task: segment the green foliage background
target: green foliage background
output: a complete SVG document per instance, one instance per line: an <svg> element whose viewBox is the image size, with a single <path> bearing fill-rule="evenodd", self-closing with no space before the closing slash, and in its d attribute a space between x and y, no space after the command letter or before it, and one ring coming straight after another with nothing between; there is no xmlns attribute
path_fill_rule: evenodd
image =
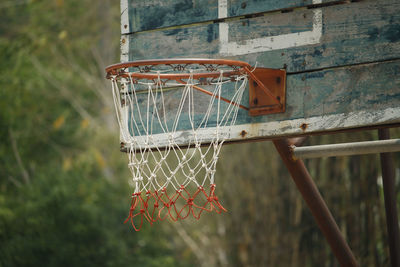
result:
<svg viewBox="0 0 400 267"><path fill-rule="evenodd" d="M0 266L339 266L270 142L225 146L222 152L217 173L218 195L229 212L221 216L204 216L201 220L159 224L155 227L146 226L139 234L123 223L128 211L131 191L125 157L118 149L118 133L113 112L112 96L104 71L104 66L119 61L119 1L57 0L43 0L17 1L5 0L0 3ZM384 266L389 264L387 239L378 155L371 156L319 159L306 162L341 229L362 266ZM317 144L377 139L376 132L346 134L310 138L307 144ZM399 131L392 130L393 137L399 137ZM395 164L398 168L400 160L396 153Z"/></svg>
<svg viewBox="0 0 400 267"><path fill-rule="evenodd" d="M179 262L173 257L174 253L165 234L149 229L137 235L123 223L129 203L130 190L127 181L128 174L123 156L118 150L118 134L110 104L112 100L107 87L108 83L104 78L104 65L117 61L119 32L119 5L106 1L4 1L0 3L0 187L0 266L124 266L133 264L137 266L180 266Z"/></svg>

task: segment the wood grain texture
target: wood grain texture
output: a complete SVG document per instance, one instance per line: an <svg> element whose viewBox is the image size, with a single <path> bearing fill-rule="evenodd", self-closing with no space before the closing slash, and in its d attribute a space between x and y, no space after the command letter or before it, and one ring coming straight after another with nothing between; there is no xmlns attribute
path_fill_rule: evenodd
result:
<svg viewBox="0 0 400 267"><path fill-rule="evenodd" d="M297 74L287 75L287 99L286 112L264 116L250 117L246 111L240 109L236 126L223 128L223 133L229 135L229 140L236 140L279 137L278 136L305 134L323 131L331 131L340 129L361 127L371 125L390 123L400 123L400 79L396 78L400 73L400 60L381 63L377 63ZM182 119L178 128L181 144L185 144L191 133L184 130L190 128L188 120ZM195 111L203 115L206 106L200 104L206 102L208 96L204 95L201 100L197 98ZM207 133L212 137L213 127L202 132L202 136L207 141ZM179 100L172 98L167 101L173 108ZM214 115L209 121L209 126L214 127L216 119ZM184 109L182 118L189 117ZM143 106L148 95L143 95ZM240 134L243 130L247 133L244 137ZM161 132L154 127L154 134ZM163 136L156 137L162 142Z"/></svg>
<svg viewBox="0 0 400 267"><path fill-rule="evenodd" d="M289 10L295 8L311 6L317 2L330 3L342 2L343 1L330 0L263 0L199 0L150 0L145 1L139 0L128 0L129 22L129 31L123 29L123 33L143 31L175 26L186 24L191 24L238 16L243 16L256 13L267 12L278 10ZM226 4L226 14L221 16L219 12L219 4Z"/></svg>
<svg viewBox="0 0 400 267"><path fill-rule="evenodd" d="M382 2L366 1L342 5L321 8L323 19L322 35L318 44L300 46L235 56L227 56L220 53L221 45L219 34L220 27L218 23L209 24L177 29L138 33L127 36L129 47L129 60L149 58L198 57L216 58L227 57L246 61L252 64L258 62L259 66L275 68L282 68L286 66L288 72L299 72L339 66L386 60L400 57L400 1L387 0ZM283 13L231 22L229 24L229 41L241 44L255 38L307 31L313 30L313 23L314 10L305 10L300 12Z"/></svg>
<svg viewBox="0 0 400 267"><path fill-rule="evenodd" d="M226 128L224 133L234 140L241 140L241 131L246 131L245 139L273 138L279 136L286 136L390 123L400 123L400 2L396 0L387 0L379 1L368 0L339 5L327 6L314 9L298 9L288 13L267 13L262 16L219 23L207 23L183 26L177 28L140 32L122 36L124 58L131 60L158 58L189 57L226 58L242 60L262 67L279 68L285 67L288 72L287 81L286 112L258 117L250 117L246 111L240 111L236 126ZM235 48L245 51L252 40L258 40L255 44L263 45L263 40L267 40L273 48L245 53L236 53ZM280 49L272 42L279 41L279 36L289 39L298 34L299 45L295 43ZM302 44L300 38L303 33L319 33L317 40ZM223 29L229 29L226 42L236 44L222 50L221 33ZM182 145L189 139L186 124L183 120L180 126ZM207 99L199 96L197 102L200 108ZM212 132L212 128L204 133L205 137Z"/></svg>

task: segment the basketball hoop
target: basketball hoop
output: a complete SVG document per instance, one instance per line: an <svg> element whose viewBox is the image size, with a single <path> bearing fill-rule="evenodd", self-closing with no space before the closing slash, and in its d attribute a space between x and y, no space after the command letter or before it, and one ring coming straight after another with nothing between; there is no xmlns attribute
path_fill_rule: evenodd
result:
<svg viewBox="0 0 400 267"><path fill-rule="evenodd" d="M111 80L113 95L122 144L128 155L134 189L129 215L125 222L130 222L135 230L139 231L145 221L151 223L168 218L174 221L191 216L198 220L204 211L221 213L226 211L216 196L215 172L219 154L222 146L227 137L220 128L235 125L241 109L253 115L284 111L284 89L277 95L275 89L271 90L264 85L260 69L255 70L245 62L230 60L198 59L169 59L167 60L148 60L123 63L112 65L106 68L107 78ZM245 88L250 80L250 103L249 108L242 104ZM207 105L198 105L196 100L205 97ZM180 145L178 141L185 133L186 146ZM229 99L223 95L228 90L233 93ZM259 102L253 101L252 96L267 100ZM185 124L189 131L181 132L182 124ZM261 70L264 75L266 69Z"/></svg>

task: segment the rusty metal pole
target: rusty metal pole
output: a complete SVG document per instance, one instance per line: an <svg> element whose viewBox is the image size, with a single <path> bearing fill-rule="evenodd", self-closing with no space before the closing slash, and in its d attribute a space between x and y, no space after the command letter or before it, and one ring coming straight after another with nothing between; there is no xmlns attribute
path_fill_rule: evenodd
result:
<svg viewBox="0 0 400 267"><path fill-rule="evenodd" d="M398 218L396 201L395 182L395 170L393 162L393 158L391 153L380 153L381 164L385 206L388 237L390 254L391 266L394 267L400 267L400 236L398 222ZM379 139L381 140L390 139L390 134L389 129L379 129L378 131Z"/></svg>
<svg viewBox="0 0 400 267"><path fill-rule="evenodd" d="M289 140L285 139L281 139L279 140L274 140L273 142L283 161L290 173L297 187L311 211L319 227L326 238L333 252L341 266L359 266L350 248L341 233L334 219L315 184L305 166L302 160L295 160L293 159Z"/></svg>

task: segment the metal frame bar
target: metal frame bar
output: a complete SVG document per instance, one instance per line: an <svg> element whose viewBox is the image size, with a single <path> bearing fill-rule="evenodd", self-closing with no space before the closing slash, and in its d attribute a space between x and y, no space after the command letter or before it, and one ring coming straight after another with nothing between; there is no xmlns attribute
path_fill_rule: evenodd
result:
<svg viewBox="0 0 400 267"><path fill-rule="evenodd" d="M395 187L395 171L392 154L389 152L395 152L400 151L400 139L390 139L390 135L389 128L378 128L378 132L380 141L373 141L326 145L303 147L296 147L302 145L307 137L273 140L274 144L298 189L302 195L312 213L319 227L326 238L334 254L338 260L341 266L359 266L349 246L343 237L334 219L304 164L300 158L309 158L335 156L355 155L375 153L380 153L385 204L387 227L390 255L391 266L400 266L400 238Z"/></svg>
<svg viewBox="0 0 400 267"><path fill-rule="evenodd" d="M282 139L278 140L274 140L273 142L283 161L290 173L292 178L307 204L319 227L326 238L334 254L342 266L359 266L349 246L340 231L333 217L321 195L311 176L307 170L302 160L295 160L292 156L291 144L288 139Z"/></svg>
<svg viewBox="0 0 400 267"><path fill-rule="evenodd" d="M386 212L386 220L388 236L390 256L391 266L396 267L400 266L400 237L398 221L397 207L395 185L395 170L393 161L393 157L391 153L381 153L380 158L382 171L382 175L384 195L385 208ZM389 129L379 129L378 131L379 139L381 140L390 139L390 134Z"/></svg>
<svg viewBox="0 0 400 267"><path fill-rule="evenodd" d="M320 157L333 157L338 156L359 155L364 154L381 153L396 152L400 151L400 139L389 139L391 140L369 141L362 142L344 143L339 144L319 145L314 146L300 147L292 146L293 157L296 159L317 158Z"/></svg>

